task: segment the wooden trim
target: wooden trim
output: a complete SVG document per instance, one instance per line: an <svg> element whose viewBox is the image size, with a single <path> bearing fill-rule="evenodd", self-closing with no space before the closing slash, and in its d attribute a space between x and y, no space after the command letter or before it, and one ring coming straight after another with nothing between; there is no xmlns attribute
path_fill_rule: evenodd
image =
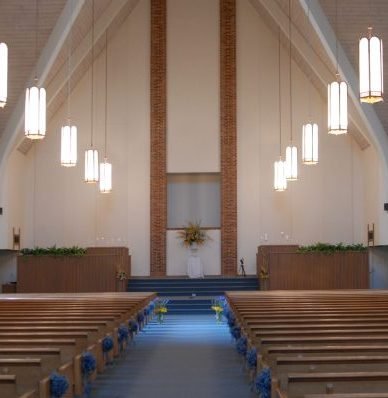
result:
<svg viewBox="0 0 388 398"><path fill-rule="evenodd" d="M151 181L150 198L150 276L162 276L166 275L166 237L167 215L167 180L166 171L167 167L166 150L167 143L166 134L167 104L166 79L167 67L166 57L167 31L167 4L166 0L151 0L151 67L150 90L151 110L150 116L151 154L150 177Z"/></svg>
<svg viewBox="0 0 388 398"><path fill-rule="evenodd" d="M219 230L222 228L218 227L201 227L201 230ZM184 230L184 228L182 227L177 228L173 227L169 228L167 228L167 231L177 231Z"/></svg>
<svg viewBox="0 0 388 398"><path fill-rule="evenodd" d="M237 138L236 115L236 0L220 0L220 126L221 134L220 138L221 148L221 275L237 275Z"/></svg>

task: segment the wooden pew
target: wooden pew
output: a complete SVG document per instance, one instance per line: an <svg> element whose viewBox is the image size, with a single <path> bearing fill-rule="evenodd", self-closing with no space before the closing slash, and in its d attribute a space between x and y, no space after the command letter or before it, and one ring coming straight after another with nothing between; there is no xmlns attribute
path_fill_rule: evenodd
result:
<svg viewBox="0 0 388 398"><path fill-rule="evenodd" d="M6 358L2 358L0 361L0 370L3 375L7 374L16 376L17 385L16 390L17 394L21 395L37 387L37 383L43 376L40 358L12 358L14 359Z"/></svg>
<svg viewBox="0 0 388 398"><path fill-rule="evenodd" d="M266 348L266 353L263 359L271 368L275 365L276 359L279 357L295 357L297 354L299 358L304 358L314 356L324 357L325 356L359 355L388 355L388 345L358 345L354 346L338 345L307 346L303 345L301 346L270 346Z"/></svg>
<svg viewBox="0 0 388 398"><path fill-rule="evenodd" d="M93 352L97 359L97 366L99 371L103 371L104 366L101 342L104 336L109 335L113 337L114 345L113 355L118 355L117 330L121 323L126 324L130 318L134 317L156 295L147 293L133 294L124 294L46 295L17 295L10 298L0 294L0 368L2 363L19 363L21 367L39 361L41 365L41 370L34 380L39 389L25 391L32 386L20 384L16 376L17 392L23 392L25 398L49 398L49 388L48 377L37 384L43 373L43 358L39 358L39 354L31 358L19 356L22 352L44 350L46 346L56 351L57 366L60 352L62 365L57 370L68 377L71 387L66 397L71 397L82 394L81 352L87 349ZM9 388L0 386L0 398L8 393ZM48 371L53 362L44 368L44 372ZM6 378L6 385L10 384L11 378Z"/></svg>
<svg viewBox="0 0 388 398"><path fill-rule="evenodd" d="M14 375L0 375L0 384L1 398L14 398L17 396L16 385L16 376Z"/></svg>
<svg viewBox="0 0 388 398"><path fill-rule="evenodd" d="M40 358L41 360L42 373L45 375L49 374L52 370L58 368L61 364L61 352L60 348L51 348L53 347L45 348L41 347L35 348L21 348L0 348L0 359L9 358Z"/></svg>
<svg viewBox="0 0 388 398"><path fill-rule="evenodd" d="M388 372L348 372L344 373L289 373L287 379L287 386L286 390L289 398L296 398L303 397L307 394L318 393L326 393L328 386L334 393L386 393L388 390Z"/></svg>

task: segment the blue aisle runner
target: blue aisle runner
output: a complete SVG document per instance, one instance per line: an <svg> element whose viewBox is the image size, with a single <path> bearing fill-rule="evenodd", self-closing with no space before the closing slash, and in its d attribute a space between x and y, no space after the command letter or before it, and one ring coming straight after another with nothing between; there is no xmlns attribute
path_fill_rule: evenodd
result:
<svg viewBox="0 0 388 398"><path fill-rule="evenodd" d="M159 324L154 320L136 337L135 342L121 358L115 360L115 364L107 369L93 384L91 398L247 398L256 396L250 392L247 375L242 369L242 358L237 354L226 323L217 324L213 315L167 315L163 324Z"/></svg>

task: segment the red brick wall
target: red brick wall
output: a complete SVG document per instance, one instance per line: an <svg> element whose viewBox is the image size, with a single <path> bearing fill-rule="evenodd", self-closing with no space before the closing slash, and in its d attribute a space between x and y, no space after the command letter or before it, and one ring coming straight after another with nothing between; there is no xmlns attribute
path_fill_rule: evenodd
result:
<svg viewBox="0 0 388 398"><path fill-rule="evenodd" d="M236 117L236 4L235 0L220 0L220 105L221 147L221 273L224 275L236 275L237 269L237 140Z"/></svg>
<svg viewBox="0 0 388 398"><path fill-rule="evenodd" d="M151 0L151 85L150 89L151 105L150 126L151 124L151 155L150 224L151 235L150 248L150 272L151 276L162 276L166 275L166 238L167 216L166 152L166 116L167 112L166 83L166 17L167 7L166 0Z"/></svg>

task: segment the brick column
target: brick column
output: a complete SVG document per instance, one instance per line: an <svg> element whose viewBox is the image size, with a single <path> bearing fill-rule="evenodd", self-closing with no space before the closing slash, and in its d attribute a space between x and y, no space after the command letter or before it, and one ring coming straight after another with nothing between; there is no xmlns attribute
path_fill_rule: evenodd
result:
<svg viewBox="0 0 388 398"><path fill-rule="evenodd" d="M236 117L236 4L235 0L220 0L220 92L221 164L221 271L222 275L237 275L237 140Z"/></svg>
<svg viewBox="0 0 388 398"><path fill-rule="evenodd" d="M151 276L162 276L166 275L166 237L167 215L167 190L166 167L166 120L167 110L166 81L166 19L167 7L166 0L151 0L151 76L150 83L151 113L150 117L151 151L151 165L150 169L151 175L150 204L150 228L151 232L150 253L150 272Z"/></svg>

